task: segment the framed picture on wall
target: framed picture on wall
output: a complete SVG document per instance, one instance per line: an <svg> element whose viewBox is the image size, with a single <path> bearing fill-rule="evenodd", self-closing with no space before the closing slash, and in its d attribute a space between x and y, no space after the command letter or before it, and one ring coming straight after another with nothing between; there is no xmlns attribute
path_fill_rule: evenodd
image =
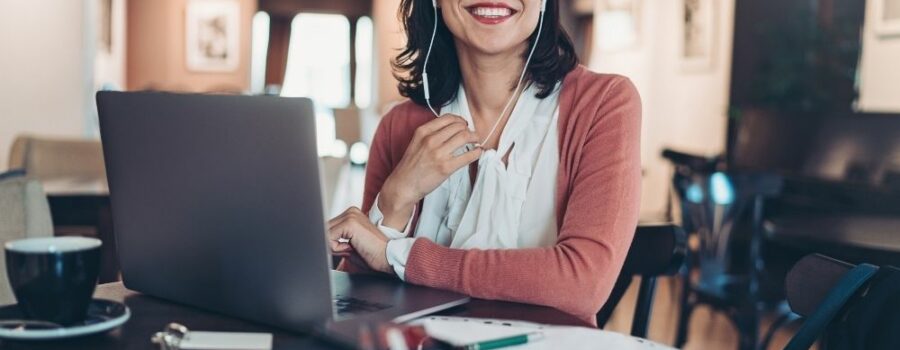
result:
<svg viewBox="0 0 900 350"><path fill-rule="evenodd" d="M714 66L715 62L717 30L717 0L681 0L683 9L682 28L680 35L680 51L682 66L685 71L701 72L711 70Z"/></svg>
<svg viewBox="0 0 900 350"><path fill-rule="evenodd" d="M237 0L191 0L187 3L185 28L186 38L186 63L188 70L203 72L225 72L237 70L239 64L240 26L240 7Z"/></svg>
<svg viewBox="0 0 900 350"><path fill-rule="evenodd" d="M595 31L597 50L601 52L615 52L633 50L639 47L641 40L641 33L642 17L641 6L642 0L597 0L594 4Z"/></svg>
<svg viewBox="0 0 900 350"><path fill-rule="evenodd" d="M900 0L874 0L875 12L875 16L874 20L876 34L883 36L900 36Z"/></svg>

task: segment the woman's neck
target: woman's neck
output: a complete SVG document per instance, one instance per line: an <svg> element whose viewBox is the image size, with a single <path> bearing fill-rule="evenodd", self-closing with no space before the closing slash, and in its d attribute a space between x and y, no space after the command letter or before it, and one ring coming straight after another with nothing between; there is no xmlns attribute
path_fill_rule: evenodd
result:
<svg viewBox="0 0 900 350"><path fill-rule="evenodd" d="M476 124L476 129L481 137L486 137L491 127L497 120L513 93L512 89L518 80L523 68L520 50L508 53L488 55L476 52L462 45L457 45L457 49L463 84L472 117ZM503 125L499 125L495 134L499 135ZM483 126L487 125L487 131Z"/></svg>

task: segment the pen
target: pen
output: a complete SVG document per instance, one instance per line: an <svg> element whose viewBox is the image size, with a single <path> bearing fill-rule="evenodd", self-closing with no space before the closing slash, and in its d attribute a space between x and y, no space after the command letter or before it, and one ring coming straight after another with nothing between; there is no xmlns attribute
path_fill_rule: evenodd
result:
<svg viewBox="0 0 900 350"><path fill-rule="evenodd" d="M349 239L343 238L338 238L337 241L339 243L349 243L350 241Z"/></svg>
<svg viewBox="0 0 900 350"><path fill-rule="evenodd" d="M492 340L484 341L466 345L456 348L462 350L486 350L497 349L517 345L525 344L543 339L543 332L533 332L529 333Z"/></svg>

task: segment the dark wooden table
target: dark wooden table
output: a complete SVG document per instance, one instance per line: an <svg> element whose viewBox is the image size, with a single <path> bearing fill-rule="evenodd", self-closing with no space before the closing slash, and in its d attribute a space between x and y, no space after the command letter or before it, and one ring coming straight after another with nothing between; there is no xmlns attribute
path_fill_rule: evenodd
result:
<svg viewBox="0 0 900 350"><path fill-rule="evenodd" d="M900 217L850 214L840 215L820 215L808 214L799 216L774 219L766 223L766 232L769 239L804 251L820 253L842 260L853 263L867 262L880 265L889 264L900 267Z"/></svg>
<svg viewBox="0 0 900 350"><path fill-rule="evenodd" d="M249 332L265 332L274 334L274 349L330 349L334 347L310 337L284 331L263 325L248 322L147 296L125 289L121 283L112 283L98 286L95 297L123 302L129 307L132 313L131 319L119 329L103 334L57 341L0 342L0 349L19 349L38 350L51 349L62 350L67 349L80 350L157 349L150 341L151 335L163 329L169 322L178 322L194 330ZM474 299L468 304L441 313L447 315L504 319L514 319L554 325L589 326L585 321L560 311L546 307L506 302L490 301Z"/></svg>
<svg viewBox="0 0 900 350"><path fill-rule="evenodd" d="M95 227L97 236L103 243L101 250L102 258L99 280L102 283L117 281L119 272L116 253L111 214L108 185L104 181L69 179L62 179L42 182L48 201L55 226L80 226Z"/></svg>

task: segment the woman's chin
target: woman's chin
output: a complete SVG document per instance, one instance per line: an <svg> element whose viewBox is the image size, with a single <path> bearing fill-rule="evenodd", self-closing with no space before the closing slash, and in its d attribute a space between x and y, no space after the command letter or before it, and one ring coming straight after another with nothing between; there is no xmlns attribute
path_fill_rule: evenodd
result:
<svg viewBox="0 0 900 350"><path fill-rule="evenodd" d="M508 54L516 52L526 45L527 41L527 35L523 34L517 35L514 29L505 30L501 28L469 28L469 31L463 37L467 45L479 53L489 55L497 55Z"/></svg>
<svg viewBox="0 0 900 350"><path fill-rule="evenodd" d="M467 46L479 54L492 56L514 54L518 52L523 44L523 42L514 40L510 38L491 38L487 36L476 37L475 42L469 42Z"/></svg>
<svg viewBox="0 0 900 350"><path fill-rule="evenodd" d="M514 45L500 47L496 46L488 46L474 47L477 53L483 56L508 56L513 55L517 57L520 53Z"/></svg>

